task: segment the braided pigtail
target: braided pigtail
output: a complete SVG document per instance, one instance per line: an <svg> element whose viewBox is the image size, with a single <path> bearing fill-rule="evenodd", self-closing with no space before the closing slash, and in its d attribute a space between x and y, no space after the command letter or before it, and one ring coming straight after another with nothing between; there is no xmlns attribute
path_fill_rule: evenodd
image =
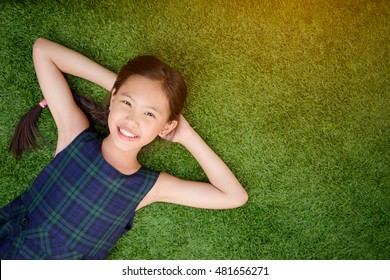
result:
<svg viewBox="0 0 390 280"><path fill-rule="evenodd" d="M73 96L76 103L85 114L90 122L91 126L97 126L104 129L108 129L108 105L103 105L97 102L92 98L88 96L75 92L73 92Z"/></svg>
<svg viewBox="0 0 390 280"><path fill-rule="evenodd" d="M29 148L36 149L37 147L36 140L37 136L41 136L37 129L37 121L43 110L47 105L45 100L42 100L39 104L31 108L22 118L16 128L14 134L13 138L10 145L10 151L14 153L19 160L24 151Z"/></svg>
<svg viewBox="0 0 390 280"><path fill-rule="evenodd" d="M35 149L37 148L36 137L42 137L37 128L37 122L43 110L47 105L45 99L37 105L31 108L22 118L16 128L9 148L11 152L15 154L16 158L19 160L24 151L30 148ZM73 96L76 103L85 114L93 128L102 130L102 132L106 132L108 129L108 107L101 104L92 99L91 97L74 92Z"/></svg>

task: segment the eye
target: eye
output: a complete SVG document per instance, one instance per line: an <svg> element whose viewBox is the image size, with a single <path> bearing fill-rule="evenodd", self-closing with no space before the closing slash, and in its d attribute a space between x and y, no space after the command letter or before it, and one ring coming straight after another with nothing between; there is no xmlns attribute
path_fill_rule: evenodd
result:
<svg viewBox="0 0 390 280"><path fill-rule="evenodd" d="M126 105L132 107L132 104L128 101L126 100L121 101Z"/></svg>
<svg viewBox="0 0 390 280"><path fill-rule="evenodd" d="M153 114L154 113L148 112L144 114L148 116L150 117L155 118L157 117Z"/></svg>

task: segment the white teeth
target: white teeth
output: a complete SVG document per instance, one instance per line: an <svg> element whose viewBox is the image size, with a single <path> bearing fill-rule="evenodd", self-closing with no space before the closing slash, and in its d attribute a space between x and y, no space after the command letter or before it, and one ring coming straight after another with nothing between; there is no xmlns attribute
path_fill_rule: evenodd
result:
<svg viewBox="0 0 390 280"><path fill-rule="evenodd" d="M128 137L135 138L138 136L136 135L135 135L130 132L120 128L120 132L124 135Z"/></svg>

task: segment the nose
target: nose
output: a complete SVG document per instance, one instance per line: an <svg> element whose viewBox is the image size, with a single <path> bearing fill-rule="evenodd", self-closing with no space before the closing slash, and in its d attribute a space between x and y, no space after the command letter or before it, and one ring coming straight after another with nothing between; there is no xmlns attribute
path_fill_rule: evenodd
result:
<svg viewBox="0 0 390 280"><path fill-rule="evenodd" d="M127 114L126 119L126 121L128 125L130 128L134 128L134 129L139 127L139 115L138 117L137 113L133 112L129 114Z"/></svg>

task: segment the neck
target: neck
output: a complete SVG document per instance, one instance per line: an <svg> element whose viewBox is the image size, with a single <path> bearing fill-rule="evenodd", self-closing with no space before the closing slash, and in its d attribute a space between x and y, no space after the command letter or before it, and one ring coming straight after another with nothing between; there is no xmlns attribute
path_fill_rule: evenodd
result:
<svg viewBox="0 0 390 280"><path fill-rule="evenodd" d="M137 158L139 150L125 151L120 150L114 145L109 137L106 137L103 141L101 149L102 154L104 159L112 166L120 172L124 174L129 175L134 173L139 170L141 166Z"/></svg>

